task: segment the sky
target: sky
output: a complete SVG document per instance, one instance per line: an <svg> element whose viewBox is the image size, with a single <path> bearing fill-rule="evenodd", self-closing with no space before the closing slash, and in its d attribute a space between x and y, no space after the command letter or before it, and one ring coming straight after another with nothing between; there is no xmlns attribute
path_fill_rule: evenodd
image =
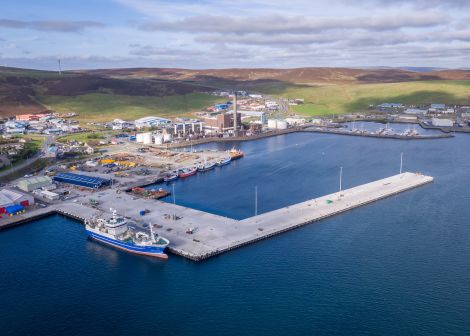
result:
<svg viewBox="0 0 470 336"><path fill-rule="evenodd" d="M470 0L234 0L53 0L4 0L0 5L0 65L40 69L57 69L59 58L63 69L84 69L130 67L169 67L198 69L211 68L260 68L333 67L421 67L470 68Z"/></svg>

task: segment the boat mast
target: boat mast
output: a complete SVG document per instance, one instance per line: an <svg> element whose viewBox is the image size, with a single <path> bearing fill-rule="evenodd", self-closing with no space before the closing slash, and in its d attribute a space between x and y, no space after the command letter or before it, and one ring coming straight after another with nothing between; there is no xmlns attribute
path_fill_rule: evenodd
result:
<svg viewBox="0 0 470 336"><path fill-rule="evenodd" d="M401 152L400 161L400 174L402 174L403 166L403 152Z"/></svg>
<svg viewBox="0 0 470 336"><path fill-rule="evenodd" d="M149 224L150 230L151 240L153 243L157 243L156 242L153 230L153 224Z"/></svg>
<svg viewBox="0 0 470 336"><path fill-rule="evenodd" d="M341 193L342 189L342 180L343 168L341 165L340 169L340 173L339 184L339 190Z"/></svg>

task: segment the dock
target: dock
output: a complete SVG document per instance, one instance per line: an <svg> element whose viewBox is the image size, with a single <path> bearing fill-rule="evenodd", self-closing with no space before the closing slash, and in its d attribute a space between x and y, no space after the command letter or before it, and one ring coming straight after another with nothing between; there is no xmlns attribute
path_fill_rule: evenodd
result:
<svg viewBox="0 0 470 336"><path fill-rule="evenodd" d="M362 131L364 132L353 132L348 129L332 129L317 127L313 127L309 128L301 129L301 132L319 133L340 135L361 137L378 138L388 139L403 140L421 140L442 139L451 138L455 136L453 134L445 133L441 134L419 135L414 135L392 134L380 134L372 132Z"/></svg>
<svg viewBox="0 0 470 336"><path fill-rule="evenodd" d="M98 208L90 206L86 197L45 209L34 216L42 216L53 211L83 221L89 217L109 212L110 207L118 209L118 213L140 224L151 223L156 225L156 231L170 240L169 252L196 261L200 261L273 236L353 209L418 187L432 182L434 178L420 174L407 172L317 198L241 220L237 220L173 204L160 201L137 198L125 193L116 194L116 190L110 189L101 191L94 195L100 204ZM139 217L139 209L150 209L150 213ZM22 214L26 217L16 219L17 222L26 220L27 214ZM8 226L14 225L12 217Z"/></svg>

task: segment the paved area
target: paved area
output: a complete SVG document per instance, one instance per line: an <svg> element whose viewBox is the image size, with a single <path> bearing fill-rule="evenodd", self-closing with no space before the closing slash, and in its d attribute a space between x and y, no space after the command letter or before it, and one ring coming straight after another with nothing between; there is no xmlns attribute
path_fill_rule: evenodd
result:
<svg viewBox="0 0 470 336"><path fill-rule="evenodd" d="M378 200L432 182L432 177L411 173L404 173L325 196L276 210L240 221L181 206L158 201L136 198L128 194L115 194L111 191L104 191L95 195L103 211L109 212L109 208L116 208L120 214L141 222L157 224L159 233L171 240L170 251L194 260L200 260L271 236ZM149 209L150 213L144 216L139 216L139 210ZM179 219L172 219L173 215L177 215Z"/></svg>
<svg viewBox="0 0 470 336"><path fill-rule="evenodd" d="M154 200L142 199L126 193L117 193L116 190L110 189L95 193L94 197L99 203L99 207L90 207L89 202L89 196L81 196L73 200L34 212L12 218L12 222L30 219L53 210L77 219L83 220L95 216L111 216L110 208L116 209L119 214L129 218L141 225L151 223L157 225L157 232L170 240L169 252L183 256L192 260L202 260L210 257L272 236L375 201L415 188L433 181L433 177L410 173L404 173L349 189L269 212L242 220L236 220L177 205ZM139 212L146 209L150 210L148 214L140 217Z"/></svg>

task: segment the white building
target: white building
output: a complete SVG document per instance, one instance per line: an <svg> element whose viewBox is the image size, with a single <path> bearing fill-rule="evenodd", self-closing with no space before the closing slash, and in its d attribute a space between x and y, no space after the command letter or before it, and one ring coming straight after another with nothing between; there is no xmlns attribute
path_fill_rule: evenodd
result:
<svg viewBox="0 0 470 336"><path fill-rule="evenodd" d="M428 110L419 109L415 108L409 108L404 111L405 114L421 115L425 115L428 111Z"/></svg>
<svg viewBox="0 0 470 336"><path fill-rule="evenodd" d="M28 206L34 204L34 197L28 194L24 194L18 191L14 191L9 189L4 189L0 190L0 208L2 208L13 205L19 205Z"/></svg>
<svg viewBox="0 0 470 336"><path fill-rule="evenodd" d="M304 118L296 118L288 117L290 118L286 118L285 120L288 124L292 126L295 125L302 125L306 123L306 119Z"/></svg>
<svg viewBox="0 0 470 336"><path fill-rule="evenodd" d="M287 129L288 127L288 123L284 120L269 119L268 122L268 128L271 129Z"/></svg>
<svg viewBox="0 0 470 336"><path fill-rule="evenodd" d="M7 134L23 134L25 133L25 129L23 128L7 128L6 131Z"/></svg>
<svg viewBox="0 0 470 336"><path fill-rule="evenodd" d="M112 129L115 130L131 129L134 126L133 123L119 119L115 119L112 123Z"/></svg>
<svg viewBox="0 0 470 336"><path fill-rule="evenodd" d="M146 128L150 128L162 126L167 125L171 123L171 120L163 118L151 116L147 117L146 117L135 120L135 126L137 129Z"/></svg>
<svg viewBox="0 0 470 336"><path fill-rule="evenodd" d="M200 121L184 121L186 122L176 123L173 126L173 132L175 136L184 136L188 134L202 133L204 128L204 123Z"/></svg>
<svg viewBox="0 0 470 336"><path fill-rule="evenodd" d="M444 119L436 118L432 118L432 125L438 127L451 127L454 125L454 121L450 119Z"/></svg>
<svg viewBox="0 0 470 336"><path fill-rule="evenodd" d="M252 111L242 110L238 110L238 113L240 113L242 118L245 117L256 117L260 118L260 121L262 124L266 124L267 122L267 117L265 112L261 111Z"/></svg>
<svg viewBox="0 0 470 336"><path fill-rule="evenodd" d="M39 195L44 198L51 201L58 200L59 198L59 194L46 190L42 190Z"/></svg>
<svg viewBox="0 0 470 336"><path fill-rule="evenodd" d="M416 122L418 118L416 115L400 115L398 118L399 120L409 122Z"/></svg>

